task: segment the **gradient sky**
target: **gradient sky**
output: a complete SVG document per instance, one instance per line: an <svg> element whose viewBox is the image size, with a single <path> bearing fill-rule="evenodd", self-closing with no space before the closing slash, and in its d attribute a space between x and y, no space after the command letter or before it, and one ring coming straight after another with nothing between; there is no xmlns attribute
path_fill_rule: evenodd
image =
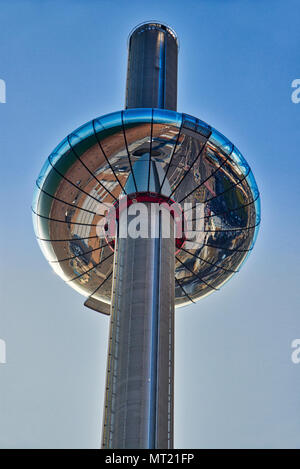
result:
<svg viewBox="0 0 300 469"><path fill-rule="evenodd" d="M299 195L300 106L291 102L291 82L300 76L300 5L298 0L130 0L71 0L0 0L0 78L7 82L7 104L0 104L1 208L1 300L0 337L7 343L7 364L0 366L0 448L97 448L100 442L109 319L83 306L84 299L55 275L44 258L34 237L30 209L35 180L48 154L69 132L93 118L122 108L124 104L128 33L138 23L152 19L166 22L174 28L180 38L178 111L195 115L224 133L244 154L254 173L261 193L262 223L256 246L240 273L221 289L198 303L176 311L175 446L179 448L300 448L300 366L291 362L291 341L300 337L299 294Z"/></svg>

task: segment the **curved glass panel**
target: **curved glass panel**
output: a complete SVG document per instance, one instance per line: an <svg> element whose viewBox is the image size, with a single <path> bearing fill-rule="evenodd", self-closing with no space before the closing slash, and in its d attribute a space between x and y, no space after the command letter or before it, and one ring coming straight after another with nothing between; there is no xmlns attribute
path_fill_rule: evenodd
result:
<svg viewBox="0 0 300 469"><path fill-rule="evenodd" d="M236 167L237 171L238 171L244 175L246 175L249 173L250 169L250 168L247 162L239 150L234 146L233 150L230 156L231 156L231 158L236 165Z"/></svg>
<svg viewBox="0 0 300 469"><path fill-rule="evenodd" d="M128 109L123 111L123 123L125 127L127 127L133 125L148 123L152 123L152 116L154 112L155 111L150 108L138 108L134 109Z"/></svg>
<svg viewBox="0 0 300 469"><path fill-rule="evenodd" d="M182 144L178 153L178 158L174 162L175 175L179 174L179 178L174 183L173 191L175 200L182 202L190 202L194 200L196 202L203 202L209 193L216 196L216 189L215 180L217 172L219 172L226 163L228 156L223 153L208 140L206 141L203 136L201 140L193 138L191 143L189 135L185 135L183 131L183 137Z"/></svg>
<svg viewBox="0 0 300 469"><path fill-rule="evenodd" d="M44 163L42 168L37 179L38 186L41 187L44 183L47 177L51 171L52 170L52 166L50 164L48 159L46 159L45 163Z"/></svg>
<svg viewBox="0 0 300 469"><path fill-rule="evenodd" d="M167 124L180 128L180 127L182 123L182 114L180 114L174 111L163 109L154 109L153 112L153 122Z"/></svg>
<svg viewBox="0 0 300 469"><path fill-rule="evenodd" d="M56 256L52 246L51 243L48 242L43 240L37 239L39 246L48 262L55 260ZM62 270L61 271L62 273Z"/></svg>
<svg viewBox="0 0 300 469"><path fill-rule="evenodd" d="M253 249L253 247L256 242L259 230L260 224L259 226L260 221L255 228L255 229L251 245L250 249Z"/></svg>
<svg viewBox="0 0 300 469"><path fill-rule="evenodd" d="M250 171L246 178L246 180L249 185L252 192L253 198L254 199L258 199L259 195L259 193L257 185L253 174L252 171Z"/></svg>
<svg viewBox="0 0 300 469"><path fill-rule="evenodd" d="M175 120L175 125L167 115L165 122L163 119L165 112L160 112L160 117L157 119L158 110L154 110L154 119L152 127L151 160L157 162L156 171L159 171L160 179L158 192L163 193L170 194L169 185L169 177L171 173L169 173L171 164L178 146L180 131L181 119ZM171 110L170 113L175 114Z"/></svg>
<svg viewBox="0 0 300 469"><path fill-rule="evenodd" d="M68 137L69 144L79 157L85 152L90 149L93 145L96 145L97 141L94 133L93 122L91 121L86 124L70 134Z"/></svg>
<svg viewBox="0 0 300 469"><path fill-rule="evenodd" d="M209 138L210 141L215 145L221 149L225 154L229 155L232 153L234 145L222 134L215 129L212 129L212 132Z"/></svg>
<svg viewBox="0 0 300 469"><path fill-rule="evenodd" d="M63 178L62 176L55 171L49 162L48 161L49 172L45 180L43 182L42 178L38 178L36 182L36 186L40 189L41 188L46 192L52 195L54 195L57 189Z"/></svg>
<svg viewBox="0 0 300 469"><path fill-rule="evenodd" d="M70 151L70 147L67 136L53 151L49 156L49 160L53 166L54 165L55 165L58 160L64 155Z"/></svg>
<svg viewBox="0 0 300 469"><path fill-rule="evenodd" d="M186 114L182 114L182 126L187 129L189 129L197 133L198 133L207 138L209 138L211 134L212 130L211 126L210 126L204 122L192 116Z"/></svg>
<svg viewBox="0 0 300 469"><path fill-rule="evenodd" d="M102 125L104 130L111 129L115 127L120 127L122 124L122 112L120 111L115 111L117 112L110 113L96 119L97 123Z"/></svg>
<svg viewBox="0 0 300 469"><path fill-rule="evenodd" d="M109 126L110 122L109 118L105 119L101 118L95 119L94 124L98 144L99 156L103 162L102 167L99 166L97 170L97 175L104 175L107 182L115 180L119 186L116 192L121 189L123 193L125 185L130 173L130 162L129 162L122 122L122 112L116 112L113 117L113 127Z"/></svg>
<svg viewBox="0 0 300 469"><path fill-rule="evenodd" d="M33 211L37 213L38 211L38 204L40 193L41 192L38 186L36 185L34 189L34 191L32 203L32 207Z"/></svg>

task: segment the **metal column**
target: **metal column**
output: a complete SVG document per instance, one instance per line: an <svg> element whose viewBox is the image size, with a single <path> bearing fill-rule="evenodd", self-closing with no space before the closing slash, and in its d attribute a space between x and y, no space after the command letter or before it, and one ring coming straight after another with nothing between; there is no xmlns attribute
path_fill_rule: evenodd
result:
<svg viewBox="0 0 300 469"><path fill-rule="evenodd" d="M119 233L115 248L113 293L112 300L103 433L102 448L144 448L149 449L173 447L174 324L175 270L175 255L174 224L169 212L165 209L153 211L153 204L149 203L146 217L152 236L135 238L131 236L122 237L121 232L130 225L131 218L121 212L119 219ZM161 108L176 110L177 102L177 73L178 41L175 33L167 26L159 23L151 22L138 26L132 33L129 39L126 93L126 108ZM160 192L162 169L159 164L151 160L151 154L142 155L134 170L139 191ZM131 173L126 184L127 195L136 190ZM164 185L165 196L170 194L168 180ZM165 236L162 229L170 226L169 236ZM151 176L148 181L148 170Z"/></svg>
<svg viewBox="0 0 300 469"><path fill-rule="evenodd" d="M173 404L174 360L174 253L175 248L173 219L160 211L150 215L151 204L147 204L149 225L156 238L118 238L115 260L114 280L107 374L106 396L103 435L103 448L126 448L173 448ZM162 237L162 223L170 223L170 237ZM119 223L130 224L130 219L121 214Z"/></svg>
<svg viewBox="0 0 300 469"><path fill-rule="evenodd" d="M131 34L129 39L128 56L127 81L126 86L126 108L163 108L172 110L176 110L177 106L177 78L178 56L178 40L173 30L167 26L159 23L152 22L140 25Z"/></svg>

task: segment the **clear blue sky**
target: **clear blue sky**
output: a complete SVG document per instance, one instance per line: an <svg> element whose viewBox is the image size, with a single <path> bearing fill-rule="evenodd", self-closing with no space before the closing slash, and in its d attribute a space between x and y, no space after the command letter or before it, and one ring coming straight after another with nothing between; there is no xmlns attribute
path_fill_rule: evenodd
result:
<svg viewBox="0 0 300 469"><path fill-rule="evenodd" d="M300 106L291 102L291 82L300 76L300 5L298 0L137 0L125 1L95 0L0 0L0 76L7 84L7 104L0 104L1 206L1 300L0 337L7 342L7 365L0 365L0 448L94 448L99 446L103 403L109 319L83 307L83 298L56 276L45 260L34 238L30 209L35 180L48 154L65 135L86 121L124 106L128 32L139 22L154 19L169 23L180 37L178 110L197 116L217 128L236 144L251 165L261 193L262 223L256 247L239 274L218 292L192 306L176 310L175 446L181 448L300 448L300 366L291 362L291 341L300 337L299 296L299 195Z"/></svg>

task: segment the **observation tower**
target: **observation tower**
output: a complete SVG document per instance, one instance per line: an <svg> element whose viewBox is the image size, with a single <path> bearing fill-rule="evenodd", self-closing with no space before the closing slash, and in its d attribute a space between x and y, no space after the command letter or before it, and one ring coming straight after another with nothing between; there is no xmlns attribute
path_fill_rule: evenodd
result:
<svg viewBox="0 0 300 469"><path fill-rule="evenodd" d="M170 26L154 21L139 25L131 32L128 42L128 61L125 109L93 119L67 136L48 157L37 180L32 209L36 236L43 253L53 269L66 283L85 296L85 305L110 317L110 324L102 444L102 448L173 448L174 362L174 308L188 305L217 290L239 270L254 246L260 221L259 193L250 167L238 149L221 133L198 118L177 111L177 78L178 38Z"/></svg>

